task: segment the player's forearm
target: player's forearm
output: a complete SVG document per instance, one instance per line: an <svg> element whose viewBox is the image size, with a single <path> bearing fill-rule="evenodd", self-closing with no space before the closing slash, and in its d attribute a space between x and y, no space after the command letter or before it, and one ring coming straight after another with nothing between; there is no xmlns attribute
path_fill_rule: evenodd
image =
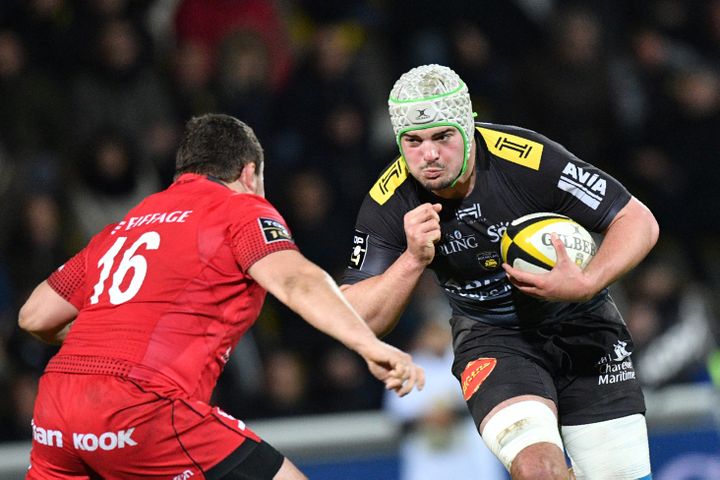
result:
<svg viewBox="0 0 720 480"><path fill-rule="evenodd" d="M392 330L410 300L412 293L426 267L405 251L383 274L364 280L353 285L343 285L341 289L348 300L377 335L383 335Z"/></svg>
<svg viewBox="0 0 720 480"><path fill-rule="evenodd" d="M657 241L659 233L659 227L653 215L641 202L633 198L621 211L606 231L601 245L595 257L585 270L586 277L590 279L593 288L598 291L616 281L640 262L649 252Z"/></svg>
<svg viewBox="0 0 720 480"><path fill-rule="evenodd" d="M359 352L367 345L377 341L376 337L343 296L330 275L295 251L288 250L273 253L257 261L249 270L250 275L279 300L307 321L310 325L343 343L349 348Z"/></svg>
<svg viewBox="0 0 720 480"><path fill-rule="evenodd" d="M343 295L331 277L325 272L319 268L308 267L302 275L298 275L292 282L292 286L288 288L285 304L302 317L312 326L339 341L351 349L360 352L368 344L376 340L375 336L362 319Z"/></svg>
<svg viewBox="0 0 720 480"><path fill-rule="evenodd" d="M28 331L31 335L42 342L54 345L61 345L65 339L71 327L72 323L70 323L58 329L54 329L50 331Z"/></svg>

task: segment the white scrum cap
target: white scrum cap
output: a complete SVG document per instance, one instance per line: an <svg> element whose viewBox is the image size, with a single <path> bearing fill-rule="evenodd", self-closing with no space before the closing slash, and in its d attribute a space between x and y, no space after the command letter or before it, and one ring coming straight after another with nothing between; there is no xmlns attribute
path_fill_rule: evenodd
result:
<svg viewBox="0 0 720 480"><path fill-rule="evenodd" d="M388 100L390 117L398 145L400 146L400 138L407 131L423 129L446 125L456 127L463 136L465 155L463 168L464 172L469 155L475 128L471 102L467 86L453 70L445 66L430 64L414 68L402 75L395 83Z"/></svg>

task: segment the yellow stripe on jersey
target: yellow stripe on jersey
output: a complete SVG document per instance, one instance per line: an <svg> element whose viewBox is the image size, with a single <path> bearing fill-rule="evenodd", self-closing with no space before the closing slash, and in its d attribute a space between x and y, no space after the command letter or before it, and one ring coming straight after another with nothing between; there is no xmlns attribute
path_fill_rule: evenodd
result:
<svg viewBox="0 0 720 480"><path fill-rule="evenodd" d="M544 146L540 143L521 137L498 131L485 128L477 127L485 140L491 153L503 159L535 170L539 170L543 150Z"/></svg>
<svg viewBox="0 0 720 480"><path fill-rule="evenodd" d="M394 193L397 188L407 179L408 173L404 158L401 156L386 170L373 186L370 191L371 198L381 205L387 202Z"/></svg>

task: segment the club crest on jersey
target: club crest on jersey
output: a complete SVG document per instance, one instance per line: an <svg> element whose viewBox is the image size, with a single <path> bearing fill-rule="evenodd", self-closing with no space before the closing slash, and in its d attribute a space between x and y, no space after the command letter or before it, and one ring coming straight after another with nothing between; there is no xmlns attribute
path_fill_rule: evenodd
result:
<svg viewBox="0 0 720 480"><path fill-rule="evenodd" d="M349 262L348 267L357 270L361 270L366 256L369 235L359 231L360 230L356 230L353 239L353 246Z"/></svg>
<svg viewBox="0 0 720 480"><path fill-rule="evenodd" d="M480 358L468 363L461 376L461 385L464 399L467 401L475 394L483 382L487 379L494 369L497 363L497 358Z"/></svg>
<svg viewBox="0 0 720 480"><path fill-rule="evenodd" d="M280 241L293 241L289 231L282 223L274 219L261 217L257 219L262 232L265 243L268 244Z"/></svg>
<svg viewBox="0 0 720 480"><path fill-rule="evenodd" d="M485 251L487 252L482 252L476 255L477 260L482 268L489 271L496 270L500 267L501 263L501 259L500 254L494 251Z"/></svg>

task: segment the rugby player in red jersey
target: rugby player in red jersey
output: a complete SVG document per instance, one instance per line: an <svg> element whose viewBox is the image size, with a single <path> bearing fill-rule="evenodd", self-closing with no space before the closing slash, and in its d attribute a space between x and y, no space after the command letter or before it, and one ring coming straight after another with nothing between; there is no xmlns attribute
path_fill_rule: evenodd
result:
<svg viewBox="0 0 720 480"><path fill-rule="evenodd" d="M264 197L263 150L250 127L231 116L212 114L190 120L177 154L175 182L168 189L146 198L120 221L103 229L88 245L38 286L20 311L19 326L44 341L63 344L41 378L33 418L33 442L27 479L97 478L218 479L304 479L302 472L237 419L208 403L213 389L233 347L257 319L267 290L317 328L363 356L373 374L401 396L424 385L424 373L407 354L378 340L347 302L329 275L300 254L282 217Z"/></svg>

